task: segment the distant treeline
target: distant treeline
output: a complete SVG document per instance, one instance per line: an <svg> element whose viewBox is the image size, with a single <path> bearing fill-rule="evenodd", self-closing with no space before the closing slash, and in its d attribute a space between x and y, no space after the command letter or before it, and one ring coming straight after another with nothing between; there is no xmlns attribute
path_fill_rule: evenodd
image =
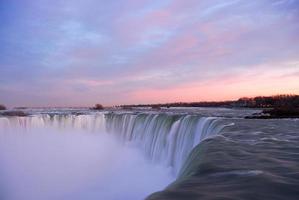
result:
<svg viewBox="0 0 299 200"><path fill-rule="evenodd" d="M236 102L236 106L247 107L267 108L269 107L273 108L280 107L299 107L299 95L277 95L275 96L270 96L266 97L264 96L260 96L252 98L241 98L237 101Z"/></svg>
<svg viewBox="0 0 299 200"><path fill-rule="evenodd" d="M157 104L146 104L128 105L124 105L118 106L124 108L141 107L150 107L154 108L163 107L215 107L230 106L236 101L221 101L219 102L215 101L211 102L206 101L204 102L177 102L173 103Z"/></svg>
<svg viewBox="0 0 299 200"><path fill-rule="evenodd" d="M142 107L150 107L154 108L167 107L237 107L260 108L265 108L288 107L299 107L299 95L276 95L274 96L260 96L252 98L244 97L234 101L215 101L207 102L209 101L199 102L189 102L191 103L181 102L170 103L160 104L148 104L128 105L124 105L118 106L123 108Z"/></svg>
<svg viewBox="0 0 299 200"><path fill-rule="evenodd" d="M0 104L0 110L6 110L6 107L4 105Z"/></svg>

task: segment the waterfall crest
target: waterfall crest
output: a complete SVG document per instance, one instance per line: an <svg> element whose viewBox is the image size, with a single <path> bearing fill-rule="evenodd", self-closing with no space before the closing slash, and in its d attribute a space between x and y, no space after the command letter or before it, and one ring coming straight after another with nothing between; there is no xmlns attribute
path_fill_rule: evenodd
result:
<svg viewBox="0 0 299 200"><path fill-rule="evenodd" d="M226 125L219 122L219 118L213 117L201 117L194 115L180 115L160 113L143 113L139 114L129 113L111 113L102 113L86 115L70 115L72 114L56 115L44 114L27 117L18 117L0 118L0 132L8 132L14 128L28 129L33 128L52 127L62 129L84 129L93 132L105 132L109 134L113 134L123 142L132 143L139 147L148 159L156 163L160 163L171 168L176 176L178 176L183 165L193 148L202 141L218 134Z"/></svg>
<svg viewBox="0 0 299 200"><path fill-rule="evenodd" d="M118 134L123 141L130 141L139 144L146 156L154 162L157 162L172 168L175 175L178 175L183 164L186 160L189 154L195 146L205 139L212 137L218 134L226 125L219 123L219 118L213 117L201 117L194 115L180 115L158 114L122 114L108 113L106 116L106 129L108 133Z"/></svg>

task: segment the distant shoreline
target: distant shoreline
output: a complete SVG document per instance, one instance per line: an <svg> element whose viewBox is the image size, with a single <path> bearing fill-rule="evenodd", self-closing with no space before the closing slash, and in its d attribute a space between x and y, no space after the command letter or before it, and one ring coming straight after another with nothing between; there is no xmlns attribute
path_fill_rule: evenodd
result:
<svg viewBox="0 0 299 200"><path fill-rule="evenodd" d="M219 101L212 101L190 102L178 102L168 103L146 104L139 104L121 105L117 107L120 107L124 108L137 107L150 107L154 108L165 107L215 107L238 108L265 108L288 107L299 107L299 95L276 95L274 96L259 96L251 98L245 97L241 98L237 100Z"/></svg>
<svg viewBox="0 0 299 200"><path fill-rule="evenodd" d="M242 109L262 109L262 112L256 113L250 116L246 116L245 118L250 119L262 119L285 118L299 118L299 95L278 95L274 96L261 96L250 98L245 97L237 100L221 101L188 102L183 102L152 104L142 104L122 105L110 107L105 107L97 103L95 107L30 107L16 107L10 110L6 110L5 106L2 106L1 116L26 116L26 112L23 110L32 109L47 109L51 110L60 109L66 109L75 110L79 109L94 110L98 111L101 110L110 110L112 111L116 109L131 110L141 109L144 108L157 111L162 109L169 108L219 108Z"/></svg>

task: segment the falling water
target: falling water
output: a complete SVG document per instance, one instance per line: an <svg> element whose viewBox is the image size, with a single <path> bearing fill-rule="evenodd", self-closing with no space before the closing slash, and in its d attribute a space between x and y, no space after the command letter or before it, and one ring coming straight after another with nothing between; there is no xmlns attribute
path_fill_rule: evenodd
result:
<svg viewBox="0 0 299 200"><path fill-rule="evenodd" d="M139 114L129 113L100 113L84 115L60 114L42 114L25 117L18 117L0 118L1 147L0 160L4 164L1 170L7 174L18 174L32 184L26 193L20 184L16 184L18 177L5 175L7 183L0 182L0 187L10 194L17 193L31 199L51 199L55 193L63 196L55 196L56 199L64 199L67 194L73 199L85 199L77 193L90 193L89 199L103 198L108 199L121 199L125 197L131 199L140 199L152 192L163 189L180 174L180 170L193 148L203 140L217 135L226 125L219 122L219 118L211 117L201 117L194 115L184 115L148 113ZM62 192L55 186L51 176L57 176L56 172L62 170L70 173L54 180L61 183L60 187L65 187L68 192ZM66 180L82 182L82 178L87 182L93 179L86 189L77 190L83 184L72 184ZM21 170L19 165L24 165L25 170L39 170L41 174L37 175L33 172L29 173ZM112 166L109 172L104 170L103 163ZM108 174L114 177L104 183L98 180L107 179ZM142 186L147 189L136 192L136 187ZM1 186L2 183L11 189L10 193ZM79 174L83 176L76 180L72 180ZM15 200L23 199L18 196L13 196ZM44 188L40 186L40 182L45 182ZM13 163L10 157L17 158ZM45 167L43 163L47 163L50 167ZM37 191L33 188L37 187L42 191ZM53 188L48 191L44 191L45 188ZM131 187L132 191L123 188ZM36 151L42 152L36 156ZM94 172L87 175L87 171ZM144 181L141 181L136 177L140 177ZM40 169L35 163L42 166ZM119 190L119 195L114 192ZM72 193L76 196L69 195Z"/></svg>
<svg viewBox="0 0 299 200"><path fill-rule="evenodd" d="M118 134L123 141L131 141L137 143L148 158L154 162L162 164L172 168L175 175L178 175L179 171L191 150L203 140L218 134L226 125L218 123L219 119L214 117L201 117L193 115L180 115L158 114L119 114L111 113L106 115L106 127L108 132L111 133Z"/></svg>

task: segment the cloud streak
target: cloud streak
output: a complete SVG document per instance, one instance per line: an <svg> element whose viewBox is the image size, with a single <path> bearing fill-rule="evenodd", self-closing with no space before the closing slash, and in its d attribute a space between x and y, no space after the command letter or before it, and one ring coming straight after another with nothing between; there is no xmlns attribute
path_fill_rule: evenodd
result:
<svg viewBox="0 0 299 200"><path fill-rule="evenodd" d="M57 4L47 0L38 1L32 0L17 1L13 0L2 0L0 4L0 16L2 25L0 31L0 101L10 106L24 105L33 106L77 106L88 105L100 102L109 105L126 103L205 100L234 98L245 95L246 88L250 87L249 95L288 93L298 93L298 84L293 81L279 85L286 77L291 79L296 77L283 72L298 69L299 41L299 2L291 0L278 1L262 0L256 1L234 0L228 1L214 0L210 1L148 0L131 0L109 1L84 0L63 1ZM228 79L239 80L232 85L237 89L232 89ZM247 81L247 73L256 74ZM279 86L277 90L270 89L272 84ZM223 92L215 96L211 90ZM266 81L259 82L268 74ZM257 83L263 84L262 89ZM264 66L261 72L259 66Z"/></svg>

